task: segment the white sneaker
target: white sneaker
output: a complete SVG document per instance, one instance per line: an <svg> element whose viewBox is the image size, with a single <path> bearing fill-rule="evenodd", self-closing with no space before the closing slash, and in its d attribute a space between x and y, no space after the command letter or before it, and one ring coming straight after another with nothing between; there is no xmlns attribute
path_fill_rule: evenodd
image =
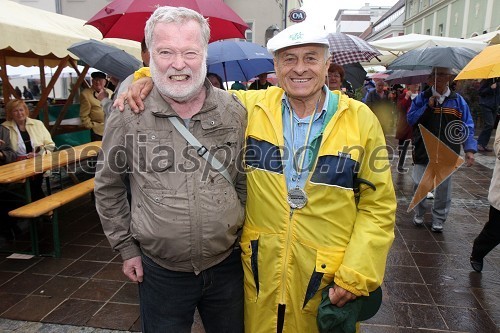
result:
<svg viewBox="0 0 500 333"><path fill-rule="evenodd" d="M415 215L413 219L413 224L418 227L419 227L423 226L424 222L424 220L423 216L419 216Z"/></svg>
<svg viewBox="0 0 500 333"><path fill-rule="evenodd" d="M434 199L434 194L432 192L428 192L426 198L429 199Z"/></svg>
<svg viewBox="0 0 500 333"><path fill-rule="evenodd" d="M437 233L441 233L443 230L443 223L441 221L437 222L432 221L431 231Z"/></svg>

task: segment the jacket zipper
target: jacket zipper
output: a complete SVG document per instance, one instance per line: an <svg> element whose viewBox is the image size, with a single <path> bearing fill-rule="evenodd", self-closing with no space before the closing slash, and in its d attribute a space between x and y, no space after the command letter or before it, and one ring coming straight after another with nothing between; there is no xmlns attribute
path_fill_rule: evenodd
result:
<svg viewBox="0 0 500 333"><path fill-rule="evenodd" d="M285 257L282 264L281 291L280 304L285 304L286 281L288 261L288 256L291 240L291 234L292 236L291 230L293 226L293 219L294 209L291 208L289 216L289 222L287 228L287 233L285 243ZM306 187L312 175L310 170L308 177L306 181ZM318 155L316 157L312 170L314 170L317 164ZM285 189L286 187L286 181L285 183ZM329 120L332 121L332 119ZM319 147L318 150L319 153Z"/></svg>
<svg viewBox="0 0 500 333"><path fill-rule="evenodd" d="M288 261L288 256L291 240L291 232L293 221L292 217L294 213L294 209L291 208L289 217L289 221L287 229L287 234L285 242L285 256L283 262L282 268L281 289L281 293L280 304L286 304L285 302L286 280Z"/></svg>

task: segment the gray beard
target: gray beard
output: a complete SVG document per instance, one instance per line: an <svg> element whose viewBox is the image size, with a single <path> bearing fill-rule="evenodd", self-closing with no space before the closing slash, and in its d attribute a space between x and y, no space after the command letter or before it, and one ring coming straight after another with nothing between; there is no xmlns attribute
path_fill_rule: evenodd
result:
<svg viewBox="0 0 500 333"><path fill-rule="evenodd" d="M188 101L198 94L204 83L207 71L207 66L203 65L199 74L199 76L191 76L193 83L187 91L179 92L174 89L170 89L169 84L164 81L168 78L166 73L161 73L156 67L156 65L153 59L151 59L150 64L150 70L152 79L157 88L162 95L175 101L181 103Z"/></svg>

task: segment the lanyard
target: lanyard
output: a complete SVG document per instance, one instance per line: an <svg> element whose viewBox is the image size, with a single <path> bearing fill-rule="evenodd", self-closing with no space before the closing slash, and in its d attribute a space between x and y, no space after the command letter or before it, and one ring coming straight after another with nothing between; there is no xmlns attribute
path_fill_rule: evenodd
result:
<svg viewBox="0 0 500 333"><path fill-rule="evenodd" d="M307 149L304 150L306 151L301 152L300 161L298 164L296 158L296 153L294 143L295 139L293 121L293 114L294 112L292 107L290 103L291 113L290 111L290 116L291 140L292 138L291 143L293 155L293 159L295 166L295 168L298 173L302 172L305 159L305 154ZM318 109L319 103L321 99L321 94L316 104L316 106L313 114L311 114L311 118L309 122L308 129L306 135L305 141L303 147L307 147L308 142L312 126L313 121Z"/></svg>

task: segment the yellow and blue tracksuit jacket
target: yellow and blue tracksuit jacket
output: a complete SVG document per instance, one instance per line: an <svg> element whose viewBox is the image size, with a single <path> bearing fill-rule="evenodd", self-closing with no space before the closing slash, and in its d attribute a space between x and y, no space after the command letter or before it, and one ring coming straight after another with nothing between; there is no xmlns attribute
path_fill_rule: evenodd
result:
<svg viewBox="0 0 500 333"><path fill-rule="evenodd" d="M246 135L245 161L247 170L247 194L246 219L241 240L245 295L245 328L247 333L276 332L278 304L285 305L285 312L283 332L317 332L316 316L322 290L333 281L341 287L357 295L367 295L381 285L383 279L387 255L394 238L394 226L396 202L384 136L378 120L366 105L334 91L339 97L338 109L328 123L322 135L315 162L312 166L304 189L308 197L308 204L303 208L292 211L287 202L287 189L281 158L284 145L282 115L282 102L283 90L277 87L271 87L266 90L233 92L248 110L248 124Z"/></svg>

